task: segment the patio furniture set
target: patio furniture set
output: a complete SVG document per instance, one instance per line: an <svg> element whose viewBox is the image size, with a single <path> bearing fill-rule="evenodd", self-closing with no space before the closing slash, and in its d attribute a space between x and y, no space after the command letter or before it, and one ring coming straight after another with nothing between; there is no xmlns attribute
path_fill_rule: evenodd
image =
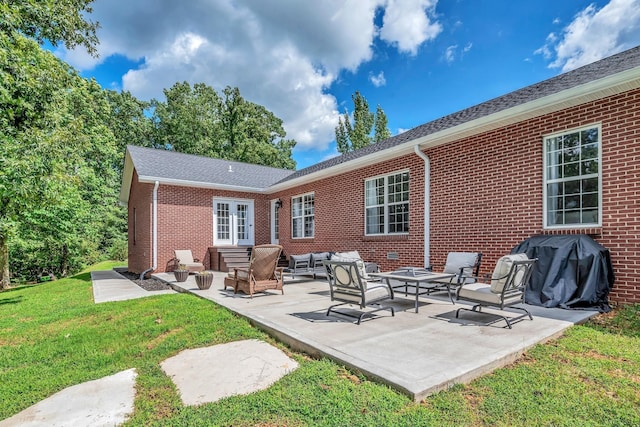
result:
<svg viewBox="0 0 640 427"><path fill-rule="evenodd" d="M419 296L441 291L447 293L452 304L456 301L466 301L474 304L472 308L461 307L456 310L456 319L462 310L480 312L483 307L494 307L502 310L509 308L520 310L525 313L516 317L498 316L498 320L505 320L508 328L512 329L512 324L526 317L533 319L529 311L520 305L524 298L524 292L531 275L536 259L530 259L523 253L502 256L497 262L492 274L481 278L478 274L483 253L465 252L452 252L448 254L446 263L442 272L435 272L430 268L404 267L391 272L380 272L376 263L364 263L357 251L336 253L327 252L292 255L289 269L277 266L283 248L278 245L258 245L253 248L248 268L235 268L224 278L224 289L232 288L236 294L239 290L252 298L254 293L272 289L279 290L284 294L283 279L285 271L292 275L309 275L314 278L325 277L329 285L330 300L335 303L328 308L326 315L333 313L357 318L358 325L364 317L382 310L389 310L394 317L395 311L393 307L381 303L394 299L397 292L415 297L415 313L419 311ZM356 305L362 310L355 314L351 311L340 311L336 309L345 305ZM362 311L367 307L373 307L372 310Z"/></svg>

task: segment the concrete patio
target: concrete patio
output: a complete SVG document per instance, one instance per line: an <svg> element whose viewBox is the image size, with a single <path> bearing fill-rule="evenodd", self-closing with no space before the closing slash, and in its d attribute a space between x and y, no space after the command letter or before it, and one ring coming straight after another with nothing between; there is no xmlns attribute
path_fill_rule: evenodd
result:
<svg viewBox="0 0 640 427"><path fill-rule="evenodd" d="M396 299L390 304L397 310L394 318L388 311L381 311L357 325L347 316L324 316L330 303L328 285L325 281L301 281L285 280L284 295L277 291L257 294L252 298L241 293L234 295L232 290L222 290L224 273L215 272L213 286L207 290L198 290L193 275L185 282L177 283L172 273L161 273L153 276L168 282L176 290L190 293L215 302L246 318L252 323L293 348L318 357L326 357L354 369L419 401L431 394L457 383L465 383L514 361L529 347L561 335L566 328L585 321L598 312L551 309L528 306L534 317L533 321L526 319L514 324L513 330L507 329L503 320L490 325L484 323L495 319L490 310L485 314L462 312L459 319L455 319L455 310L461 303L452 304L444 293L420 298L419 314L414 312L414 297L396 293Z"/></svg>

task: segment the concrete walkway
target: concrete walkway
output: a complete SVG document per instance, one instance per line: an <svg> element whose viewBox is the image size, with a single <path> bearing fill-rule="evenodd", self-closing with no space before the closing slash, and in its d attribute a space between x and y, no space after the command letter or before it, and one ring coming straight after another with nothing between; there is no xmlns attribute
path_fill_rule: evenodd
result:
<svg viewBox="0 0 640 427"><path fill-rule="evenodd" d="M114 270L107 270L103 271L95 271L91 272L92 284L94 299L94 303L99 303L115 301L121 301L176 292L172 290L147 291L126 278Z"/></svg>
<svg viewBox="0 0 640 427"><path fill-rule="evenodd" d="M154 276L170 283L175 289L194 294L222 305L243 316L259 327L295 349L317 356L326 356L342 364L360 371L370 378L385 383L419 401L432 393L446 388L456 383L465 383L512 362L531 346L558 336L568 327L585 321L598 312L555 309L528 306L534 317L533 321L527 319L514 324L513 329L506 329L504 320L486 327L485 322L496 319L491 314L462 312L459 319L455 319L455 311L461 304L452 305L446 295L420 298L419 314L414 312L414 298L396 293L396 299L392 304L396 310L396 317L391 317L388 311L380 311L372 318L365 318L361 325L354 324L353 319L334 315L328 317L324 315L330 303L328 285L325 281L285 281L284 296L278 291L257 294L252 298L241 293L234 295L232 290L222 290L224 273L216 272L212 288L199 291L192 276L184 283L176 283L172 274L162 273Z"/></svg>

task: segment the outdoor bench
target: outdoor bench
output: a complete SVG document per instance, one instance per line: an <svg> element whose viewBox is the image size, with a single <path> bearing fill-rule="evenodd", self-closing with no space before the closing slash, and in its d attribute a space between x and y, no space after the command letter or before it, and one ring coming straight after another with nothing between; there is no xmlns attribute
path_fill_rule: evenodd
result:
<svg viewBox="0 0 640 427"><path fill-rule="evenodd" d="M358 260L363 261L357 251L351 251L349 252L315 252L296 255L290 255L289 262L289 266L283 271L290 274L292 278L299 276L309 276L315 279L320 277L327 278L326 268L323 263L324 260L330 260L338 258L345 260ZM375 262L364 262L366 273L374 273L379 271L379 266Z"/></svg>

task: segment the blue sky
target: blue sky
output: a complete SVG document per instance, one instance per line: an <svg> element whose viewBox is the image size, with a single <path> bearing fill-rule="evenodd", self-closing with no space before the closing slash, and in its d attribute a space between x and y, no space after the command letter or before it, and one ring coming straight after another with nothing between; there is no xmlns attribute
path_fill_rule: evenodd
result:
<svg viewBox="0 0 640 427"><path fill-rule="evenodd" d="M281 0L191 0L185 3L168 0L96 0L90 19L100 21L100 59L91 58L82 50L68 51L61 47L56 53L87 77L94 77L104 88L127 90L140 99L163 98L162 90L179 81L204 82L219 90L226 86L238 86L244 98L265 106L283 120L288 136L299 141L293 153L299 169L335 155L334 129L340 114L353 108L351 96L357 89L364 95L373 111L379 103L388 117L390 131L395 134L440 117L540 81L640 44L640 0L583 1L579 0L540 0L533 2L498 0Z"/></svg>

